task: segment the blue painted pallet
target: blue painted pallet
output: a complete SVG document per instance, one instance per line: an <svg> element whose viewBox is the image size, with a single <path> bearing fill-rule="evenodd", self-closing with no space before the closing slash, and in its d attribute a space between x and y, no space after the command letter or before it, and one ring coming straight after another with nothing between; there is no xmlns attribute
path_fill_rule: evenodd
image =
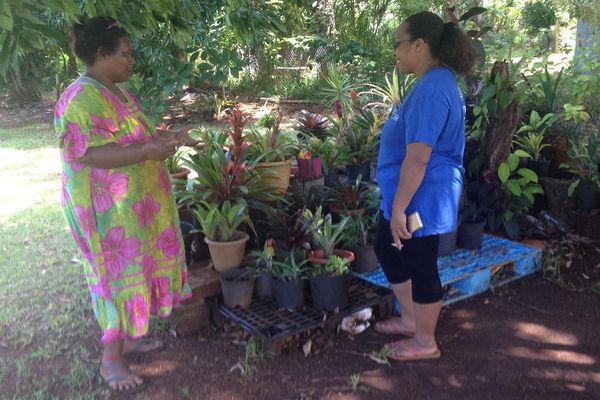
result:
<svg viewBox="0 0 600 400"><path fill-rule="evenodd" d="M541 269L542 253L540 249L490 235L484 235L483 242L480 249L474 251L462 249L458 249L450 255L438 258L438 268L442 285L446 290L443 304L447 305L483 292L491 288L500 286L537 271ZM389 287L389 283L380 267L377 271L367 274L354 274L371 283L385 287Z"/></svg>

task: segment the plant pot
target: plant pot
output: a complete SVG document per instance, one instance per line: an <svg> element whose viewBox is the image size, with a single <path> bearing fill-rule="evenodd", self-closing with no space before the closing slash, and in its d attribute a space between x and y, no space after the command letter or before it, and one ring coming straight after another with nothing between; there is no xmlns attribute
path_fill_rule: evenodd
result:
<svg viewBox="0 0 600 400"><path fill-rule="evenodd" d="M275 194L282 195L287 192L290 180L291 163L291 159L281 162L259 163L256 166L256 170L260 172L262 177L263 182L269 191Z"/></svg>
<svg viewBox="0 0 600 400"><path fill-rule="evenodd" d="M344 274L344 275L332 277L328 276L314 276L310 278L310 284L311 294L313 302L313 306L318 309L324 309L328 311L338 310L342 309L348 305L348 297L350 278L350 274Z"/></svg>
<svg viewBox="0 0 600 400"><path fill-rule="evenodd" d="M261 272L256 275L255 279L254 288L254 293L255 297L261 300L272 300L273 296L272 284L273 280L272 274L265 272Z"/></svg>
<svg viewBox="0 0 600 400"><path fill-rule="evenodd" d="M222 272L236 268L240 266L244 256L246 243L249 239L249 235L237 230L233 240L228 242L219 242L210 240L205 237L204 241L208 244L211 258L215 271Z"/></svg>
<svg viewBox="0 0 600 400"><path fill-rule="evenodd" d="M458 233L457 230L450 232L439 235L438 257L446 256L452 254L456 250L457 244L457 235Z"/></svg>
<svg viewBox="0 0 600 400"><path fill-rule="evenodd" d="M248 306L251 302L254 285L254 279L247 269L233 269L220 273L220 279L224 302L229 307L239 307L244 308Z"/></svg>
<svg viewBox="0 0 600 400"><path fill-rule="evenodd" d="M346 166L346 175L351 182L357 181L356 180L359 175L362 175L361 181L367 182L370 181L370 172L371 170L370 163L365 163L361 164L351 164Z"/></svg>
<svg viewBox="0 0 600 400"><path fill-rule="evenodd" d="M589 213L593 209L600 208L600 191L595 183L586 181L581 181L575 191L575 198L576 202L577 210L584 213Z"/></svg>
<svg viewBox="0 0 600 400"><path fill-rule="evenodd" d="M193 235L191 232L194 228L193 224L189 222L184 221L180 221L180 227L182 235L185 251L185 255L186 265L190 264L192 260L191 254L193 239Z"/></svg>
<svg viewBox="0 0 600 400"><path fill-rule="evenodd" d="M550 213L566 220L567 214L564 204L568 199L568 188L571 182L567 179L549 178L542 178L540 181L543 187L546 200Z"/></svg>
<svg viewBox="0 0 600 400"><path fill-rule="evenodd" d="M323 249L319 249L310 252L308 258L311 263L316 264L324 265L328 263L328 258L326 258ZM355 258L354 253L348 250L334 249L333 254L341 258L345 258L349 260L349 264L353 262Z"/></svg>
<svg viewBox="0 0 600 400"><path fill-rule="evenodd" d="M298 179L294 180L293 186L295 193L298 193L308 197L311 191L317 191L321 196L324 191L324 176L320 176L322 177L310 180L302 180Z"/></svg>
<svg viewBox="0 0 600 400"><path fill-rule="evenodd" d="M304 279L300 279L289 281L282 281L277 279L273 279L272 284L272 289L277 305L281 308L293 309L303 307L305 300L305 288L306 282Z"/></svg>
<svg viewBox="0 0 600 400"><path fill-rule="evenodd" d="M352 271L359 273L370 273L376 271L377 267L378 259L375 253L373 245L367 246L357 246L355 249L355 259L352 265Z"/></svg>
<svg viewBox="0 0 600 400"><path fill-rule="evenodd" d="M334 168L334 170L328 172L325 176L324 181L324 185L329 188L334 188L338 186L339 184L339 177L337 172Z"/></svg>
<svg viewBox="0 0 600 400"><path fill-rule="evenodd" d="M541 160L537 161L529 160L526 165L526 167L534 171L540 178L542 177L546 177L548 176L551 160Z"/></svg>
<svg viewBox="0 0 600 400"><path fill-rule="evenodd" d="M187 180L188 176L191 171L189 169L181 167L178 171L177 171L171 174L171 179Z"/></svg>
<svg viewBox="0 0 600 400"><path fill-rule="evenodd" d="M484 227L485 227L485 220L480 219L473 222L463 222L460 226L458 230L457 241L459 247L466 249L475 250L480 248L482 243Z"/></svg>
<svg viewBox="0 0 600 400"><path fill-rule="evenodd" d="M319 157L308 159L297 159L298 167L298 175L301 180L310 180L322 177L323 176L322 163Z"/></svg>

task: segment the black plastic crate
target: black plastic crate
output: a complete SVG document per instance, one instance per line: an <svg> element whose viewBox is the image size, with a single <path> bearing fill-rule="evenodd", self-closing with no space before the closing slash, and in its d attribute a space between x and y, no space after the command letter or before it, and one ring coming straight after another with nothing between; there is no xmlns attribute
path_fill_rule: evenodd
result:
<svg viewBox="0 0 600 400"><path fill-rule="evenodd" d="M282 339L319 327L331 316L342 318L364 308L374 306L392 297L392 290L371 283L352 276L350 283L349 296L349 305L336 314L329 313L322 310L314 309L309 295L304 308L293 311L279 308L274 301L264 301L254 300L248 307L243 309L238 307L232 308L223 304L220 298L213 298L219 312L226 317L239 323L242 328L258 337L264 341L273 341Z"/></svg>

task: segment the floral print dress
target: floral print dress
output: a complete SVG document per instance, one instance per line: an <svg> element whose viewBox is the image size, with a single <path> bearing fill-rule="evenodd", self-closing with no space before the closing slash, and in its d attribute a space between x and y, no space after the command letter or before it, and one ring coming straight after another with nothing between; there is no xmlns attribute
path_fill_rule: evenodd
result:
<svg viewBox="0 0 600 400"><path fill-rule="evenodd" d="M163 162L148 160L140 163L113 169L92 168L76 161L88 148L113 143L123 144L149 141L154 131L132 94L120 86L127 99L124 103L106 87L93 79L81 76L64 91L55 108L55 129L58 135L62 166L62 186L61 205L73 236L84 256L84 269L95 315L103 331L102 342L107 343L115 339L138 338L147 334L150 314L167 317L181 300L190 296L182 237L169 174Z"/></svg>

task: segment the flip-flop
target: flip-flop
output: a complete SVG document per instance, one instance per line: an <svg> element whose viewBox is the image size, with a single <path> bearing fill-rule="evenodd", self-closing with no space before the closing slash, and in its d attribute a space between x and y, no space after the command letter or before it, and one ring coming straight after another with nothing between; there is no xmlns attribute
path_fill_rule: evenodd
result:
<svg viewBox="0 0 600 400"><path fill-rule="evenodd" d="M400 354L399 346L395 346L396 348L389 353L388 358L397 361L407 361L428 360L437 359L441 357L441 353L439 349L436 349L433 353L417 354ZM388 348L392 345L386 345Z"/></svg>
<svg viewBox="0 0 600 400"><path fill-rule="evenodd" d="M416 334L413 332L397 330L390 327L394 325L390 322L391 318L383 321L379 321L375 323L373 328L376 332L388 335L400 335L408 337L412 337Z"/></svg>
<svg viewBox="0 0 600 400"><path fill-rule="evenodd" d="M159 351L164 348L165 342L158 339L153 341L140 339L135 341L133 346L128 350L123 352L123 355L127 355L139 353L139 354L155 352ZM149 349L142 349L146 346L152 347Z"/></svg>

